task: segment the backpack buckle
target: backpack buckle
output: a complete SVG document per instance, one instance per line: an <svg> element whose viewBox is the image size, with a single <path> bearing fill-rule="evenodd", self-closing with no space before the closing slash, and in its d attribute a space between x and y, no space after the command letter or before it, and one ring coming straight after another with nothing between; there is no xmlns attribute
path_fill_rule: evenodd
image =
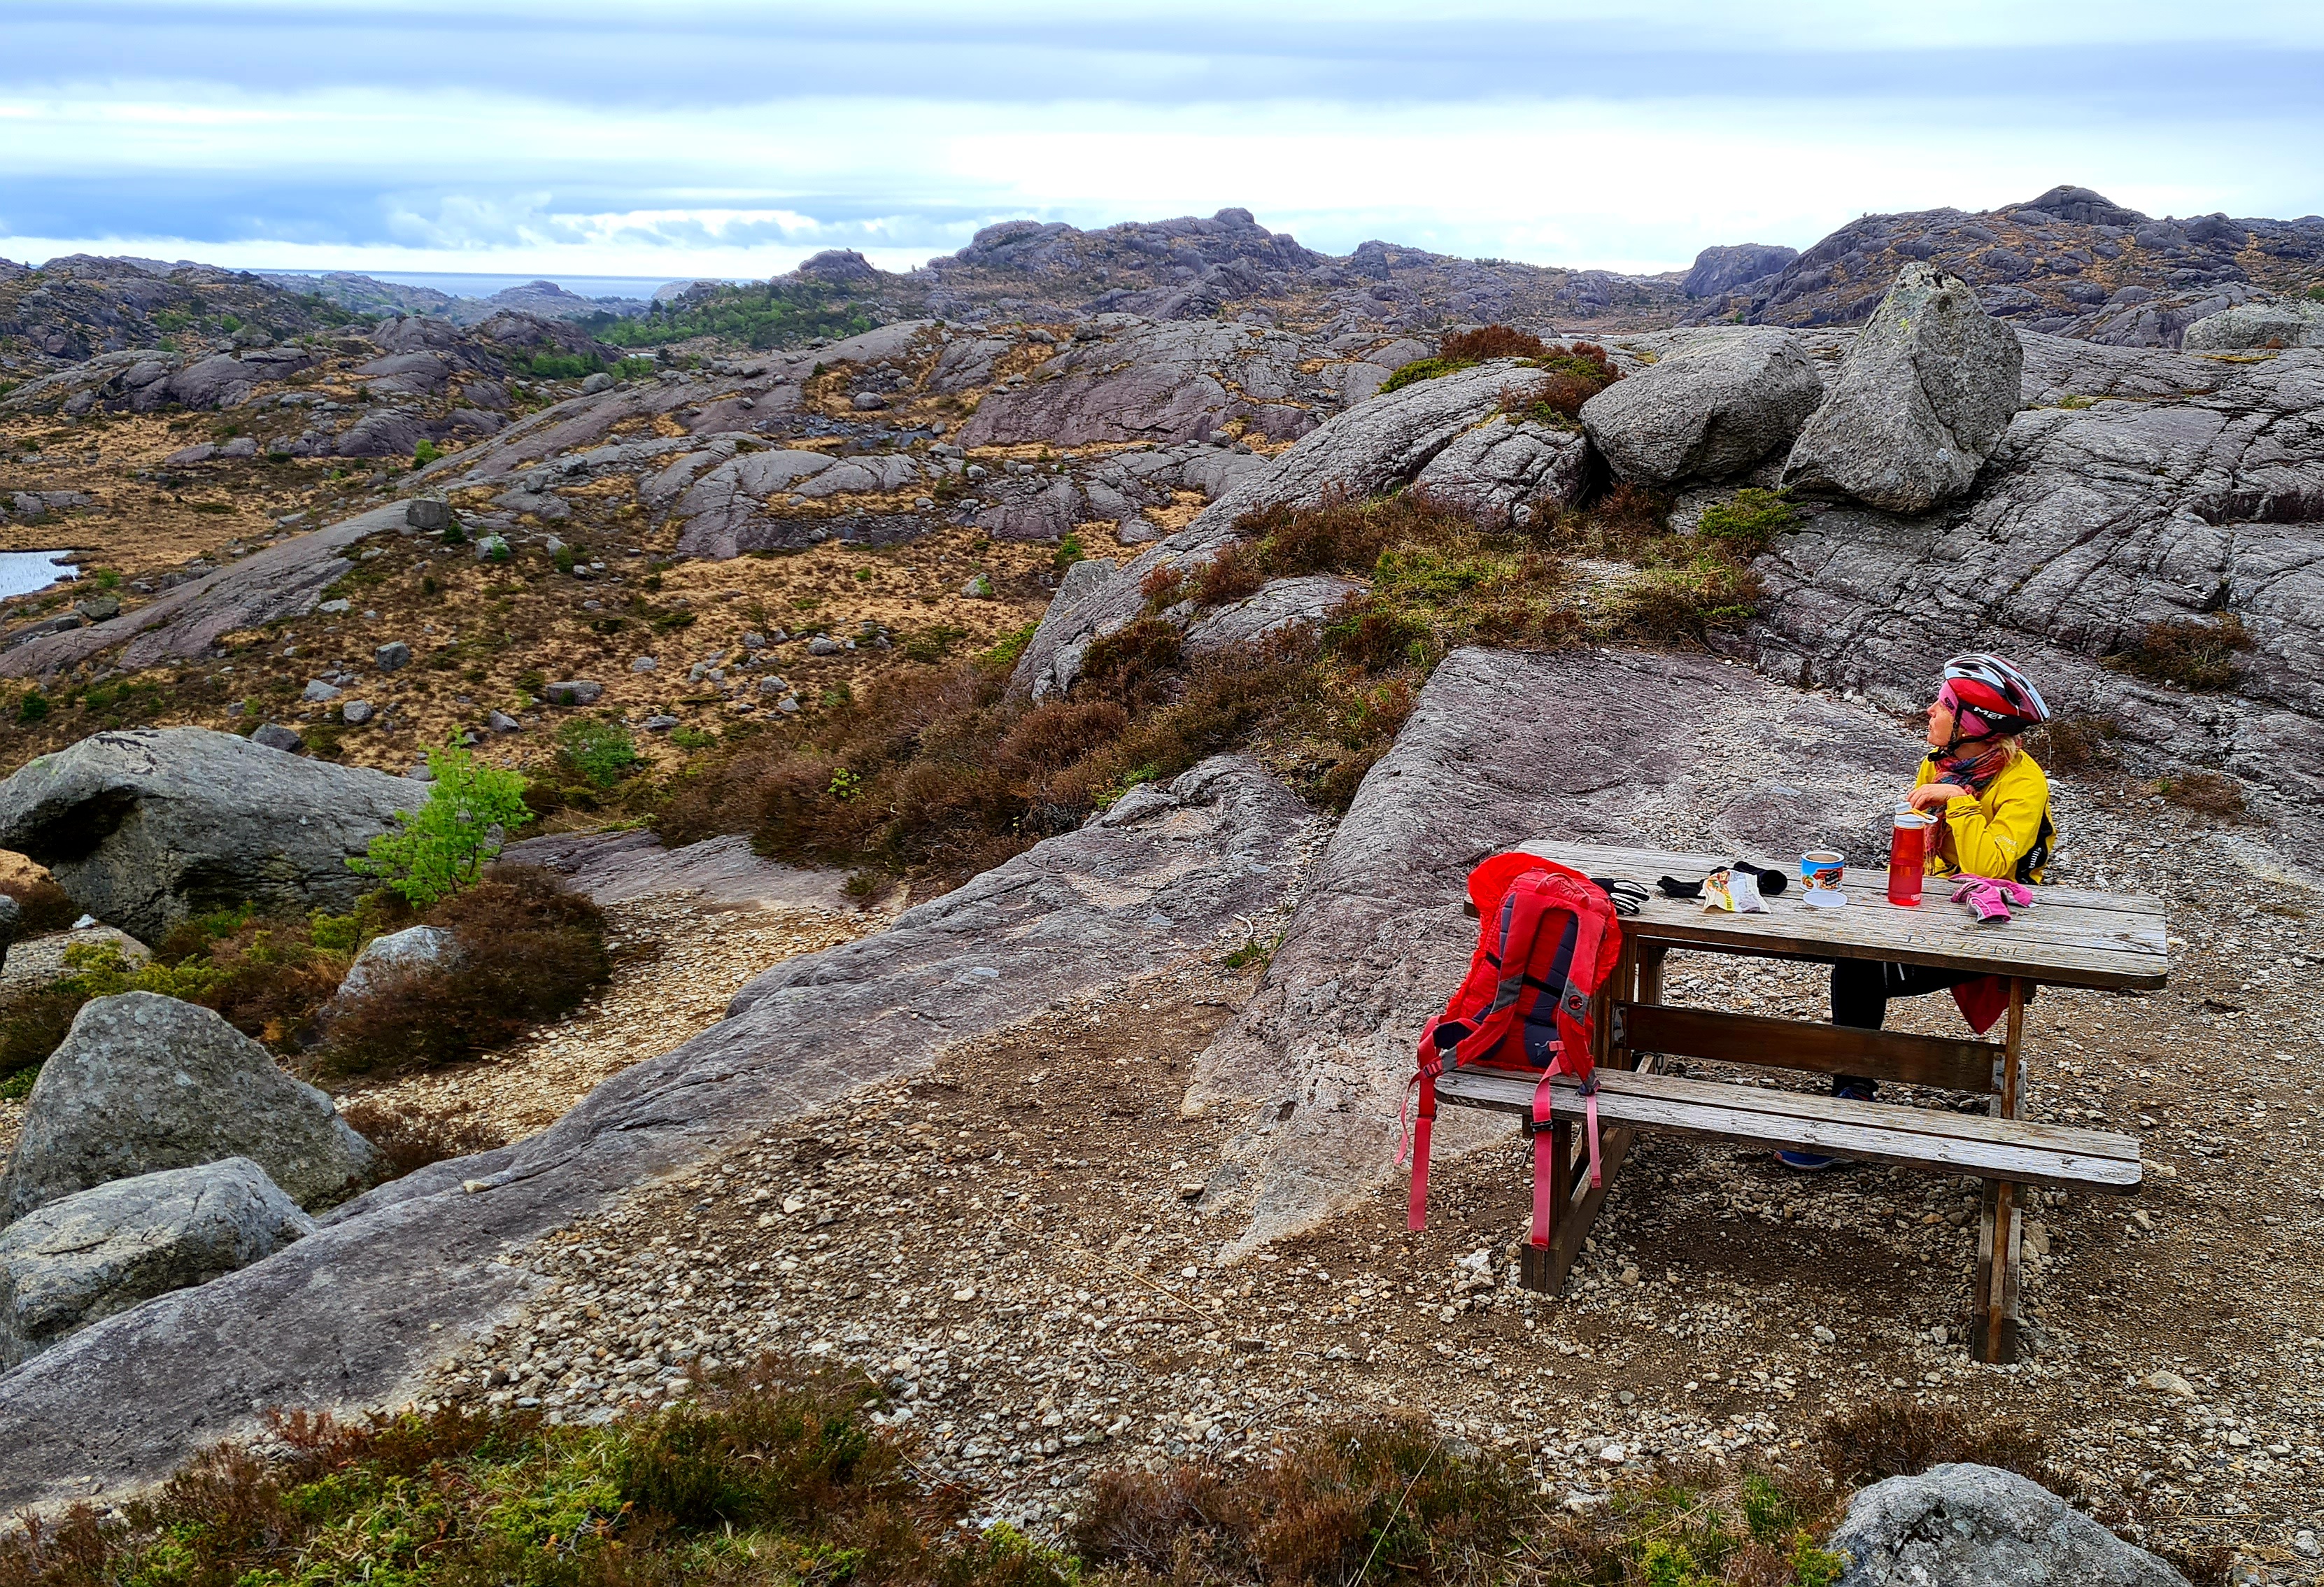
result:
<svg viewBox="0 0 2324 1587"><path fill-rule="evenodd" d="M1554 1120L1535 1121L1528 1115L1521 1115L1519 1121L1522 1133L1529 1138L1549 1133L1556 1127L1557 1121Z"/></svg>

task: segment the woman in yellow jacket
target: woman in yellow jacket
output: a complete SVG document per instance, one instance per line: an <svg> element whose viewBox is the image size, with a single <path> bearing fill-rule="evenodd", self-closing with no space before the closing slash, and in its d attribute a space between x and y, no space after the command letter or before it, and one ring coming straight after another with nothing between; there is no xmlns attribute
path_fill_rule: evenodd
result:
<svg viewBox="0 0 2324 1587"><path fill-rule="evenodd" d="M1931 875L1986 877L2038 884L2054 848L2057 835L2045 774L2019 742L2021 734L2050 718L2049 708L2030 679L2009 661L1986 653L1965 653L1948 660L1936 697L1927 709L1929 753L1920 768L1909 805L1933 817L1927 868ZM1844 960L1834 964L1831 990L1833 1024L1868 1029L1880 1029L1891 997L1926 995L1978 978L1976 973L1865 960ZM1836 1075L1832 1090L1840 1096L1870 1101L1876 1083L1864 1077ZM1808 1171L1829 1167L1835 1159L1821 1154L1784 1151L1779 1157L1789 1167Z"/></svg>

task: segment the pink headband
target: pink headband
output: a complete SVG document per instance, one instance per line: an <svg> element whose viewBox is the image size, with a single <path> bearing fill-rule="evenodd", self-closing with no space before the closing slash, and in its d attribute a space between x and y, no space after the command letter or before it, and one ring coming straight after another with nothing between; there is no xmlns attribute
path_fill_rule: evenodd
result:
<svg viewBox="0 0 2324 1587"><path fill-rule="evenodd" d="M1942 681L1937 698L1939 703L1946 706L1955 716L1955 733L1961 737L1989 736L1993 731L1991 724L1977 713L1964 708L1954 688L1952 680L1948 678Z"/></svg>

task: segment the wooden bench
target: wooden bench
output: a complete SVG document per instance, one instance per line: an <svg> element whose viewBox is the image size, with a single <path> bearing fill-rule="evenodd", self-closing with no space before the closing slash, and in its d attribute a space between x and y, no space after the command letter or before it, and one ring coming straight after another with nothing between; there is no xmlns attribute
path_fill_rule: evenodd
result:
<svg viewBox="0 0 2324 1587"><path fill-rule="evenodd" d="M2034 909L2004 927L1980 927L1935 891L1918 909L1887 905L1877 872L1853 872L1848 908L1820 910L1778 897L1765 915L1708 913L1693 903L1653 897L1626 926L1623 955L1596 1007L1603 1185L1591 1188L1576 1124L1584 1115L1578 1090L1562 1076L1552 1084L1553 1232L1547 1250L1525 1248L1522 1278L1526 1287L1558 1294L1640 1130L1654 1130L1978 1177L1986 1183L1970 1324L1971 1352L1983 1361L2015 1360L2020 1323L2020 1185L2121 1195L2137 1192L2144 1179L2140 1143L2131 1136L2037 1123L2022 1118L2024 1006L2035 985L2051 983L2126 990L2163 986L2167 974L2167 937L2159 901L2047 888ZM1787 959L1868 958L1972 970L2008 980L2006 1020L1999 1042L1876 1031L1664 1003L1664 960L1673 948ZM1843 1075L1986 1095L1985 1114L1847 1099L1658 1073L1665 1056ZM1649 887L1662 875L1702 876L1729 857L1581 845L1536 844L1525 848L1591 875L1624 877ZM1530 1114L1536 1082L1523 1075L1470 1070L1438 1079L1439 1103Z"/></svg>

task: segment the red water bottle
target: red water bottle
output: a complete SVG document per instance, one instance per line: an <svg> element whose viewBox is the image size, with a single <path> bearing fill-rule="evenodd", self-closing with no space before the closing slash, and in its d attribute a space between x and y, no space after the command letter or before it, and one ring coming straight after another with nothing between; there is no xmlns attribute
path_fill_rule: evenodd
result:
<svg viewBox="0 0 2324 1587"><path fill-rule="evenodd" d="M1934 824L1933 817L1904 806L1896 811L1893 823L1886 893L1891 904L1903 907L1915 907L1921 902L1929 830Z"/></svg>

